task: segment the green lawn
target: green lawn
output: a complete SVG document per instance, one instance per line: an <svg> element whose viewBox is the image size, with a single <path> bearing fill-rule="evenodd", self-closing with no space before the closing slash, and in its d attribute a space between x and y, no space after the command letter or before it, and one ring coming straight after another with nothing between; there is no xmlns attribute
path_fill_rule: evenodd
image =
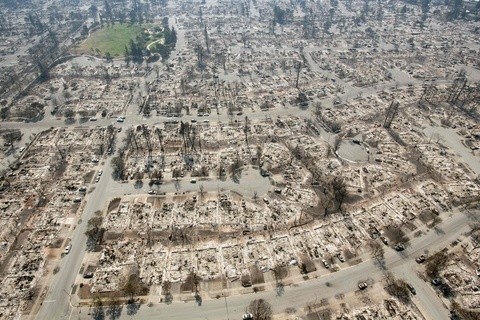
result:
<svg viewBox="0 0 480 320"><path fill-rule="evenodd" d="M125 52L125 46L128 46L130 39L135 39L137 35L139 35L145 26L139 25L121 24L117 23L112 26L106 26L93 32L83 43L79 44L75 50L76 53L82 53L95 55L103 57L108 51L112 57L123 57Z"/></svg>

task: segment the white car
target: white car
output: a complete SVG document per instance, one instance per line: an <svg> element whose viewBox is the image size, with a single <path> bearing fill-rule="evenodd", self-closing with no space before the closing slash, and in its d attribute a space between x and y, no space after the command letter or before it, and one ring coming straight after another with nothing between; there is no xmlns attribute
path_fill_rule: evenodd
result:
<svg viewBox="0 0 480 320"><path fill-rule="evenodd" d="M72 245L70 244L66 246L64 252L64 254L68 254L70 251L72 247Z"/></svg>

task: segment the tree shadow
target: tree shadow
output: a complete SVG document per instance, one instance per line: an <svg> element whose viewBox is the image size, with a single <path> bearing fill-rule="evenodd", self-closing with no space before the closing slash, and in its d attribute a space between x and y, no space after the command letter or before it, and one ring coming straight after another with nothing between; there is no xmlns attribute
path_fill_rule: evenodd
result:
<svg viewBox="0 0 480 320"><path fill-rule="evenodd" d="M404 250L402 251L397 251L398 254L404 259L408 257L408 253Z"/></svg>
<svg viewBox="0 0 480 320"><path fill-rule="evenodd" d="M143 186L143 181L141 180L136 180L135 185L134 183L134 188L137 189L141 189Z"/></svg>
<svg viewBox="0 0 480 320"><path fill-rule="evenodd" d="M433 229L436 234L441 235L445 234L445 231L439 227L437 226L436 225Z"/></svg>
<svg viewBox="0 0 480 320"><path fill-rule="evenodd" d="M240 180L242 176L242 171L240 170L236 170L238 171L233 174L232 174L231 178L234 183L239 184L240 182Z"/></svg>
<svg viewBox="0 0 480 320"><path fill-rule="evenodd" d="M109 317L110 320L115 320L120 318L122 311L123 307L119 305L115 304L114 304L110 306L109 306L106 313Z"/></svg>
<svg viewBox="0 0 480 320"><path fill-rule="evenodd" d="M384 258L376 258L374 259L373 260L373 264L381 270L385 271L386 270L387 270L386 262Z"/></svg>
<svg viewBox="0 0 480 320"><path fill-rule="evenodd" d="M66 118L64 121L65 125L70 125L76 122L76 118Z"/></svg>
<svg viewBox="0 0 480 320"><path fill-rule="evenodd" d="M98 306L100 307L95 307L95 308L91 314L92 318L92 319L97 320L104 320L105 318L105 312L103 308L104 307Z"/></svg>
<svg viewBox="0 0 480 320"><path fill-rule="evenodd" d="M276 295L278 296L282 296L284 294L285 290L285 288L283 282L279 281L281 282L277 282L276 287Z"/></svg>
<svg viewBox="0 0 480 320"><path fill-rule="evenodd" d="M199 307L200 305L201 307L203 300L199 293L196 293L195 296L195 301Z"/></svg>
<svg viewBox="0 0 480 320"><path fill-rule="evenodd" d="M126 308L127 310L127 315L135 315L139 310L141 306L141 304L135 301L129 301Z"/></svg>
<svg viewBox="0 0 480 320"><path fill-rule="evenodd" d="M164 300L167 305L171 304L173 301L173 295L169 292L165 294Z"/></svg>

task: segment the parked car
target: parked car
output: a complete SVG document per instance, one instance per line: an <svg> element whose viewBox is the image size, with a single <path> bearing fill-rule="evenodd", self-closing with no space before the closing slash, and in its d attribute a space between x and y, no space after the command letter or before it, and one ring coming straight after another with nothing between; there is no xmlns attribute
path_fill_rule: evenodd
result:
<svg viewBox="0 0 480 320"><path fill-rule="evenodd" d="M358 288L361 290L363 290L367 288L368 286L369 285L365 282L362 282L358 284Z"/></svg>
<svg viewBox="0 0 480 320"><path fill-rule="evenodd" d="M328 269L330 266L328 262L324 259L322 259L322 262L325 268Z"/></svg>
<svg viewBox="0 0 480 320"><path fill-rule="evenodd" d="M431 282L434 286L438 286L442 284L442 283L441 279L435 278L436 279L432 279Z"/></svg>
<svg viewBox="0 0 480 320"><path fill-rule="evenodd" d="M386 245L388 245L388 239L384 236L380 236L381 241Z"/></svg>
<svg viewBox="0 0 480 320"><path fill-rule="evenodd" d="M401 251L405 250L405 246L402 244L401 243L397 244L394 248L395 250L400 252Z"/></svg>
<svg viewBox="0 0 480 320"><path fill-rule="evenodd" d="M425 262L426 258L424 255L422 255L420 256L415 259L417 263L420 263L418 264Z"/></svg>
<svg viewBox="0 0 480 320"><path fill-rule="evenodd" d="M70 244L66 246L64 250L64 254L68 254L70 251L72 247L72 245Z"/></svg>
<svg viewBox="0 0 480 320"><path fill-rule="evenodd" d="M407 287L410 292L414 295L416 295L416 291L415 289L412 285L408 284L407 283Z"/></svg>

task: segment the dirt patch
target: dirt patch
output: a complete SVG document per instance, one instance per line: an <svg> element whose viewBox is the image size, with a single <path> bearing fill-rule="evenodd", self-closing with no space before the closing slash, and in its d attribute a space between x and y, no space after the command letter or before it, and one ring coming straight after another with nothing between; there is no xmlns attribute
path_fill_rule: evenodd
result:
<svg viewBox="0 0 480 320"><path fill-rule="evenodd" d="M21 250L21 249L25 242L28 238L30 234L30 231L22 231L18 236L16 239L15 246L13 247L12 245L13 250L10 251L17 250Z"/></svg>
<svg viewBox="0 0 480 320"><path fill-rule="evenodd" d="M223 280L221 279L215 279L213 280L205 281L202 283L202 287L204 287L207 292L217 292L222 290L223 288Z"/></svg>
<svg viewBox="0 0 480 320"><path fill-rule="evenodd" d="M157 197L156 196L153 206L154 209L160 209L162 207L164 200L164 199Z"/></svg>
<svg viewBox="0 0 480 320"><path fill-rule="evenodd" d="M300 267L302 273L307 274L316 271L317 269L313 261L306 255L301 255L300 259L301 261Z"/></svg>
<svg viewBox="0 0 480 320"><path fill-rule="evenodd" d="M403 225L410 231L408 232L412 232L416 230L417 228L415 224L410 221L408 221Z"/></svg>
<svg viewBox="0 0 480 320"><path fill-rule="evenodd" d="M288 275L289 274L289 270L287 266L277 266L272 270L275 278L277 281L285 279Z"/></svg>
<svg viewBox="0 0 480 320"><path fill-rule="evenodd" d="M195 290L198 286L198 282L200 280L193 274L189 274L184 282L181 284L180 289L181 292L195 292Z"/></svg>
<svg viewBox="0 0 480 320"><path fill-rule="evenodd" d="M198 236L202 241L206 241L209 239L217 239L218 235L218 231L214 229L210 229L198 230L197 232ZM210 225L209 227L211 227Z"/></svg>
<svg viewBox="0 0 480 320"><path fill-rule="evenodd" d="M408 239L405 234L405 232L400 228L392 226L390 226L385 229L385 235L389 240L389 242L394 244L406 242L408 241Z"/></svg>
<svg viewBox="0 0 480 320"><path fill-rule="evenodd" d="M81 299L91 299L92 297L90 290L90 285L86 284L81 284L79 287L78 293L78 297Z"/></svg>
<svg viewBox="0 0 480 320"><path fill-rule="evenodd" d="M262 271L255 265L252 265L249 269L251 277L251 281L253 285L266 283L265 282L264 275Z"/></svg>
<svg viewBox="0 0 480 320"><path fill-rule="evenodd" d="M59 254L58 253L59 250L56 248L54 249L50 248L46 248L45 251L45 255L46 259L52 259L56 258Z"/></svg>
<svg viewBox="0 0 480 320"><path fill-rule="evenodd" d="M350 251L349 249L345 249L343 252L345 259L348 260L352 259L356 256L354 252Z"/></svg>
<svg viewBox="0 0 480 320"><path fill-rule="evenodd" d="M251 278L249 273L243 273L241 277L241 282L243 287L251 287L252 283L251 282Z"/></svg>
<svg viewBox="0 0 480 320"><path fill-rule="evenodd" d="M124 238L122 233L109 232L105 232L103 237L103 241L111 241Z"/></svg>
<svg viewBox="0 0 480 320"><path fill-rule="evenodd" d="M431 211L423 211L418 217L422 223L426 224L435 218L437 216Z"/></svg>
<svg viewBox="0 0 480 320"><path fill-rule="evenodd" d="M361 258L357 258L357 259L348 260L348 262L349 266L353 266L358 264L362 262L363 260Z"/></svg>
<svg viewBox="0 0 480 320"><path fill-rule="evenodd" d="M83 178L84 180L84 184L87 184L91 182L94 175L95 175L95 171L91 171L87 173L86 173Z"/></svg>
<svg viewBox="0 0 480 320"><path fill-rule="evenodd" d="M54 240L50 246L50 248L60 248L62 245L64 241L64 238L57 238L55 241Z"/></svg>
<svg viewBox="0 0 480 320"><path fill-rule="evenodd" d="M77 294L80 299L85 300L90 300L94 297L98 297L102 299L112 298L117 297L115 298L124 297L124 293L119 291L104 292L91 294L90 290L91 288L89 284L81 283L78 287Z"/></svg>
<svg viewBox="0 0 480 320"><path fill-rule="evenodd" d="M74 203L71 208L71 210L72 214L76 214L81 204L82 203Z"/></svg>

